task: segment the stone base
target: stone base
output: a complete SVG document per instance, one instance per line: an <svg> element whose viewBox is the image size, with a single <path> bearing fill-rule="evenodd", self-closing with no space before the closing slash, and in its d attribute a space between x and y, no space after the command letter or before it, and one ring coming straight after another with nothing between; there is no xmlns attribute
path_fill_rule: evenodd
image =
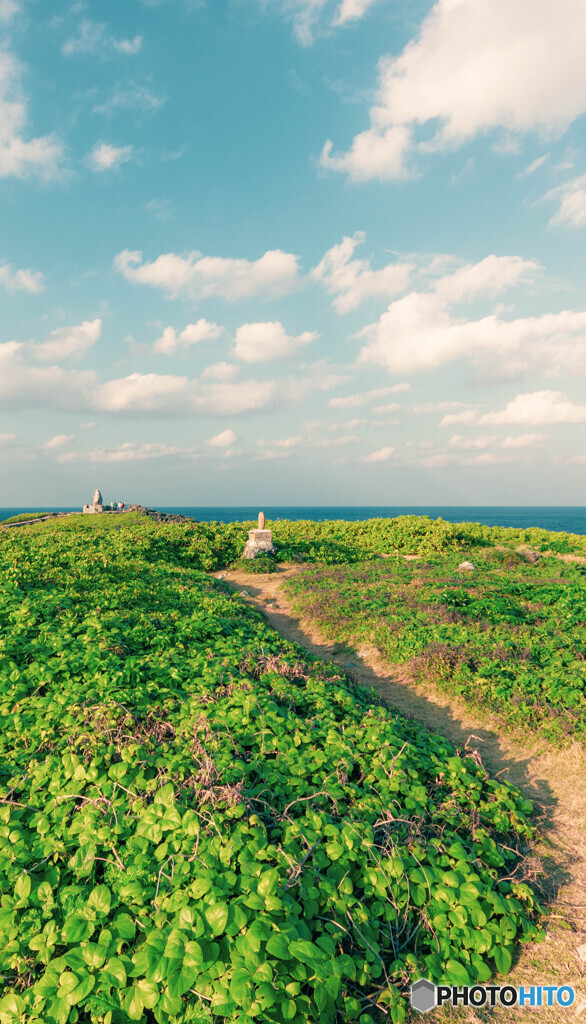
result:
<svg viewBox="0 0 586 1024"><path fill-rule="evenodd" d="M276 554L276 549L273 544L272 539L272 532L269 530L256 530L249 531L249 538L246 544L243 554L244 558L252 559L262 553L272 555Z"/></svg>
<svg viewBox="0 0 586 1024"><path fill-rule="evenodd" d="M99 505L91 504L89 505L84 505L83 512L87 514L91 514L100 513L104 511L104 505Z"/></svg>

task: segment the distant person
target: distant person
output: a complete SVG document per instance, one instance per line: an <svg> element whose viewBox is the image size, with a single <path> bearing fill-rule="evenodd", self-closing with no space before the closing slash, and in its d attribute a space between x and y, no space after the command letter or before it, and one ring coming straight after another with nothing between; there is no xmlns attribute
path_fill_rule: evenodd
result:
<svg viewBox="0 0 586 1024"><path fill-rule="evenodd" d="M119 509L120 511L124 511L125 507L125 503L123 500L119 505Z"/></svg>

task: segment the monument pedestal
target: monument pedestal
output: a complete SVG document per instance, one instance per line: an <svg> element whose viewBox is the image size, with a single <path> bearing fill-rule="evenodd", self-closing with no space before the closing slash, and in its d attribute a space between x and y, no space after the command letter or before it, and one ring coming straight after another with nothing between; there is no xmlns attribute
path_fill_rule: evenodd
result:
<svg viewBox="0 0 586 1024"><path fill-rule="evenodd" d="M249 538L247 542L243 553L243 557L251 559L262 553L272 555L276 554L276 549L273 544L272 539L272 531L263 529L250 530L248 536Z"/></svg>

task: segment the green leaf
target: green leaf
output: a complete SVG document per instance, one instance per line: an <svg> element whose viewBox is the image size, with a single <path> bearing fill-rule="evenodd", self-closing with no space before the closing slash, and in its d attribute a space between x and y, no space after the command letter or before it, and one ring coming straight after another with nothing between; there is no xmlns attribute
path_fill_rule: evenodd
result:
<svg viewBox="0 0 586 1024"><path fill-rule="evenodd" d="M96 911L97 914L104 916L109 914L111 903L111 894L109 888L105 885L99 885L91 891L88 901L88 906Z"/></svg>
<svg viewBox="0 0 586 1024"><path fill-rule="evenodd" d="M159 789L155 795L154 802L155 805L159 804L168 807L173 806L175 799L175 791L173 783L169 783Z"/></svg>
<svg viewBox="0 0 586 1024"><path fill-rule="evenodd" d="M75 1005L83 1000L92 990L94 986L96 978L92 975L86 975L67 997L70 1005Z"/></svg>
<svg viewBox="0 0 586 1024"><path fill-rule="evenodd" d="M279 933L274 933L267 943L266 949L269 954L282 960L286 960L290 959L291 955L289 951L289 944L283 935Z"/></svg>
<svg viewBox="0 0 586 1024"><path fill-rule="evenodd" d="M260 895L265 897L274 894L277 889L279 881L279 873L276 868L272 868L261 874L258 882L257 891Z"/></svg>
<svg viewBox="0 0 586 1024"><path fill-rule="evenodd" d="M465 986L473 984L465 968L460 962L450 958L445 965L444 976L446 982L452 985Z"/></svg>
<svg viewBox="0 0 586 1024"><path fill-rule="evenodd" d="M303 940L290 942L289 951L291 955L303 963L313 966L318 962L324 959L324 954L311 942Z"/></svg>
<svg viewBox="0 0 586 1024"><path fill-rule="evenodd" d="M24 904L27 902L31 891L31 878L29 874L25 872L22 872L17 881L14 888L14 894L18 901Z"/></svg>
<svg viewBox="0 0 586 1024"><path fill-rule="evenodd" d="M125 987L127 978L126 969L123 961L120 958L114 957L108 960L104 965L100 974L100 979L106 979L112 985L119 988Z"/></svg>
<svg viewBox="0 0 586 1024"><path fill-rule="evenodd" d="M219 936L225 929L228 920L229 912L227 904L223 903L217 903L206 909L205 913L205 917L211 929L214 936Z"/></svg>
<svg viewBox="0 0 586 1024"><path fill-rule="evenodd" d="M291 1020L295 1017L297 1010L296 1002L292 999L285 999L281 1004L281 1012L283 1017L285 1021Z"/></svg>
<svg viewBox="0 0 586 1024"><path fill-rule="evenodd" d="M507 948L503 946L496 946L493 955L499 974L504 976L510 971L512 963L512 958L511 954Z"/></svg>

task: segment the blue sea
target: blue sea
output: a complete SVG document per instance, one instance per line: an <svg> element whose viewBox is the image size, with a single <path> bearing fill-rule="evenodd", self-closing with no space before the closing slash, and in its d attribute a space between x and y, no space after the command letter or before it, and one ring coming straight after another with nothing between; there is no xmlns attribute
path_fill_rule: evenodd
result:
<svg viewBox="0 0 586 1024"><path fill-rule="evenodd" d="M499 526L520 528L539 527L552 531L586 534L586 507L578 506L391 506L281 506L275 507L263 506L267 521L278 519L323 521L337 519L351 521L358 521L376 518L390 518L403 515L425 515L435 519L441 518L449 522L476 522L489 526ZM256 520L259 507L189 506L157 506L159 511L176 513L192 517L199 521L237 522ZM41 511L54 512L82 511L79 507L44 508L26 507L0 508L0 521L20 513Z"/></svg>

